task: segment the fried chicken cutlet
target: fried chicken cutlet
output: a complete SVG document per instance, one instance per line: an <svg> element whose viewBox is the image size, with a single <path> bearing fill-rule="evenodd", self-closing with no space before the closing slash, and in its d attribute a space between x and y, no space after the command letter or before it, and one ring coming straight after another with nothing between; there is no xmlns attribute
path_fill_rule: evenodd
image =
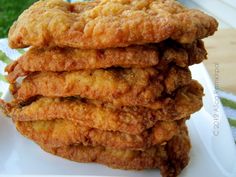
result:
<svg viewBox="0 0 236 177"><path fill-rule="evenodd" d="M103 130L124 132L130 134L139 134L155 125L158 120L171 121L185 118L190 116L192 113L197 111L201 108L202 104L203 89L196 81L192 81L189 85L183 87L177 90L174 97L169 97L159 100L159 109L151 109L139 106L128 106L116 107L111 104L106 104L93 100L87 100L76 98L50 98L42 97L28 105L23 106L12 103L2 103L2 107L6 110L6 114L14 120L17 121L26 121L49 120L53 120L59 118L72 121L84 126Z"/></svg>
<svg viewBox="0 0 236 177"><path fill-rule="evenodd" d="M198 10L188 9L175 0L99 0L83 2L70 3L63 0L39 0L21 14L11 27L8 34L9 46L15 49L19 48L30 47L23 55L5 68L13 97L12 101L8 103L0 99L0 107L11 119L19 133L38 144L44 150L55 155L78 162L96 162L115 168L140 170L154 168L159 168L163 177L177 177L189 161L189 154L191 146L186 124L192 113L198 111L203 105L203 87L196 81L192 79L189 66L203 61L207 55L202 39L213 34L217 29L218 23L214 18Z"/></svg>
<svg viewBox="0 0 236 177"><path fill-rule="evenodd" d="M170 93L182 86L189 84L191 81L191 72L187 69L173 67L165 72L160 72L156 69L152 68L139 69L135 68L129 69L109 69L105 70L101 69L97 70L86 70L71 72L61 72L63 73L47 72L33 73L25 78L19 88L15 87L12 91L18 101L25 101L32 97L39 95L50 97L61 97L78 96L85 98L106 102L110 102L116 105L128 106L133 105L143 105L153 103L157 98L161 96L163 92Z"/></svg>
<svg viewBox="0 0 236 177"><path fill-rule="evenodd" d="M36 121L14 121L17 129L21 134L38 143L43 144L54 147L67 146L73 144L79 144L95 146L100 146L111 147L117 149L146 149L150 147L155 145L160 144L171 139L174 135L178 134L180 129L184 125L185 119L178 121L159 121L151 128L145 131L140 134L134 135L119 132L115 131L105 131L98 129L91 128L83 126L71 121L67 120L59 119L54 120Z"/></svg>
<svg viewBox="0 0 236 177"><path fill-rule="evenodd" d="M175 136L169 141L166 144L152 147L149 149L143 151L127 150L121 150L113 149L105 147L97 146L94 147L90 146L85 146L78 144L62 147L55 148L49 147L43 144L39 144L44 150L48 152L67 159L79 162L95 162L103 164L113 168L126 169L133 169L138 170L155 168L159 168L161 173L163 177L177 177L183 168L188 164L189 158L189 152L191 147L189 138L185 127L179 134Z"/></svg>
<svg viewBox="0 0 236 177"><path fill-rule="evenodd" d="M43 47L48 46L71 47L85 49L99 49L119 47L124 47L135 44L158 43L169 38L177 41L180 43L192 43L194 40L203 38L213 34L216 30L218 25L217 21L212 17L200 11L186 8L174 0L103 0L95 2L73 3L64 2L63 0L41 0L32 5L30 8L24 11L10 29L8 37L9 39L9 45L13 48L21 48L29 46Z"/></svg>
<svg viewBox="0 0 236 177"><path fill-rule="evenodd" d="M49 72L47 71L58 72L71 71L88 70L113 67L132 68L143 68L155 66L159 69L165 69L171 62L181 67L187 67L193 64L199 63L206 58L207 53L201 40L197 40L192 44L178 44L173 41L164 41L159 44L134 46L123 48L113 48L101 50L84 50L72 48L37 48L33 47L18 59L6 67L5 71L8 72L7 78L10 83L14 83L17 78L21 76L25 76L33 72Z"/></svg>

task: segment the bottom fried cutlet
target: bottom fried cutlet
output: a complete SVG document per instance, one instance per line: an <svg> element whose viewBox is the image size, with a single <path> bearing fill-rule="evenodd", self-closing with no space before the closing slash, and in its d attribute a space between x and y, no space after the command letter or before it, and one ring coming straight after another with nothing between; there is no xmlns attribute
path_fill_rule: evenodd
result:
<svg viewBox="0 0 236 177"><path fill-rule="evenodd" d="M56 148L48 147L44 144L40 144L41 148L48 152L65 158L71 160L79 162L95 162L103 164L113 168L126 169L132 169L139 170L155 168L159 168L161 173L163 177L176 177L188 163L189 159L189 152L191 147L189 137L186 129L183 129L178 135L174 136L171 140L166 143L162 145L152 147L144 151L126 150L120 150L99 146L91 147L93 146L85 146L78 144Z"/></svg>
<svg viewBox="0 0 236 177"><path fill-rule="evenodd" d="M158 121L155 126L145 131L140 134L134 135L113 131L105 131L97 129L82 126L69 120L57 119L56 120L46 121L15 121L16 127L19 132L23 135L35 141L40 144L45 144L45 145L54 147L67 146L73 144L79 144L97 146L103 146L110 147L118 149L146 149L154 145L160 144L169 140L175 135L178 134L181 128L185 126L185 120L173 121Z"/></svg>

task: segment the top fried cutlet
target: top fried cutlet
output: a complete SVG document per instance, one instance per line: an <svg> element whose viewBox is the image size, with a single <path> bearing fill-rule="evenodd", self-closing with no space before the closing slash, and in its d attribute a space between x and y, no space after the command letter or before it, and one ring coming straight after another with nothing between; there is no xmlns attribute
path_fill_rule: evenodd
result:
<svg viewBox="0 0 236 177"><path fill-rule="evenodd" d="M41 0L33 5L27 10L22 13L10 29L8 37L10 47L15 48L21 48L29 46L35 46L39 47L50 46L58 46L63 47L67 46L84 49L101 49L113 47L125 47L134 44L157 43L169 38L177 41L181 43L192 43L194 40L203 38L213 34L216 30L218 25L217 21L213 18L197 10L188 9L177 2L173 0L105 0L94 2L90 2L70 4L61 0L49 0L43 1Z"/></svg>
<svg viewBox="0 0 236 177"><path fill-rule="evenodd" d="M8 72L7 78L10 83L14 83L18 77L25 76L33 72L39 71L44 72L50 71L57 72L71 71L106 68L112 67L135 68L144 68L154 66L162 70L169 66L170 62L182 67L187 67L193 64L199 63L203 60L206 59L207 53L204 46L203 41L199 40L195 41L191 44L187 44L183 45L171 40L168 40L155 45L146 45L132 46L121 48L113 48L97 50L96 49L84 50L72 48L43 48L41 49L33 47L19 58L19 59L7 66L5 70Z"/></svg>

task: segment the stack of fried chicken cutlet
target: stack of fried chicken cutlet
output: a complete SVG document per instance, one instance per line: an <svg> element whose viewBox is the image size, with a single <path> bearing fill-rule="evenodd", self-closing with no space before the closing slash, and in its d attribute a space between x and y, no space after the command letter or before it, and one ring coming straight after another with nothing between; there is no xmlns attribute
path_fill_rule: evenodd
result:
<svg viewBox="0 0 236 177"><path fill-rule="evenodd" d="M201 39L213 34L217 28L217 23L215 19L197 10L190 10L173 0L103 0L99 1L70 3L59 0L41 0L22 13L9 31L9 45L13 48L22 48L30 46L29 50L17 60L6 67L7 78L11 85L10 89L14 97L13 101L9 103L1 103L7 113L12 119L20 133L37 143L46 151L68 159L80 162L98 162L115 168L128 169L139 169L159 168L164 177L177 176L189 162L190 141L185 123L191 114L199 110L202 106L203 88L197 81L192 80L189 66L203 61L207 54ZM23 81L18 82L19 77L23 77Z"/></svg>

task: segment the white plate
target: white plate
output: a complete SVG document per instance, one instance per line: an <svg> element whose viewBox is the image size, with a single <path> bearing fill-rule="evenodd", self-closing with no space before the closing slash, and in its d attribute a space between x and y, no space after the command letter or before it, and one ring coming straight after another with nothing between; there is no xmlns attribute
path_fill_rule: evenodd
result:
<svg viewBox="0 0 236 177"><path fill-rule="evenodd" d="M201 64L191 67L193 78L197 79L205 87L204 107L198 112L194 114L188 122L189 131L192 143L192 149L190 155L190 163L183 171L180 176L185 177L236 177L236 150L230 130L229 125L227 121L221 105L214 92L214 88L206 71L204 66ZM139 177L143 176L148 177L160 177L159 170L133 171L114 170L99 164L78 163L66 160L49 154L43 151L35 144L29 140L23 137L16 131L14 126L10 119L6 119L0 118L0 172L3 176L12 175L68 175L111 176L134 176ZM5 99L9 100L10 96L6 94Z"/></svg>

